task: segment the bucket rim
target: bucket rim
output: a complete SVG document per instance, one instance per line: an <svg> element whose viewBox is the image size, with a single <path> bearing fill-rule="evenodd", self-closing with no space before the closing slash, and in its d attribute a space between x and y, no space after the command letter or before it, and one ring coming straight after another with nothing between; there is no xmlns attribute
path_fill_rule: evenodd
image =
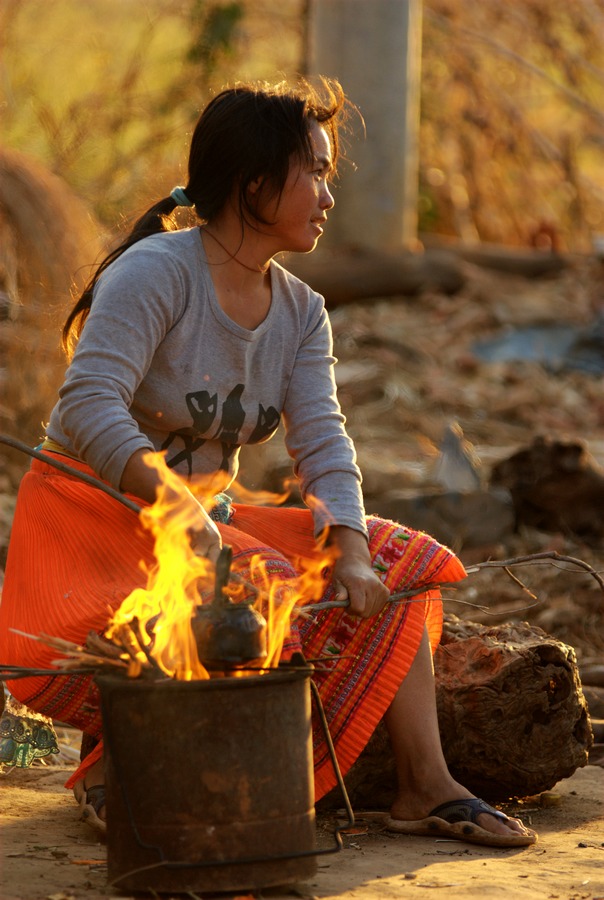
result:
<svg viewBox="0 0 604 900"><path fill-rule="evenodd" d="M160 690L165 691L200 691L233 689L238 690L254 688L264 685L268 686L305 680L309 679L314 671L313 666L299 667L289 669L285 666L268 670L262 674L254 675L250 674L243 677L231 676L222 676L191 680L178 680L173 678L157 679L142 677L129 677L125 675L110 673L95 673L94 680L101 690L105 689L109 690L121 688L136 691Z"/></svg>

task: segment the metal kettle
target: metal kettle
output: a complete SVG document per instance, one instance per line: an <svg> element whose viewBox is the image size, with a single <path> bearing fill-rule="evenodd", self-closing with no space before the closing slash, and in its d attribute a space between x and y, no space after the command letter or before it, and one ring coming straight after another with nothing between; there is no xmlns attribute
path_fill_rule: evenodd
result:
<svg viewBox="0 0 604 900"><path fill-rule="evenodd" d="M198 606L191 620L191 625L196 643L199 660L208 670L222 670L260 664L267 657L267 624L265 618L248 602L233 603L225 591L229 578L232 559L232 547L226 545L221 549L216 565L214 597L210 603Z"/></svg>

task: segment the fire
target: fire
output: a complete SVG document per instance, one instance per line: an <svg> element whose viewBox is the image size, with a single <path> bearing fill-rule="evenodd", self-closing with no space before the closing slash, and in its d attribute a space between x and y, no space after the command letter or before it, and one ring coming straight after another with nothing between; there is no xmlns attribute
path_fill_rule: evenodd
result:
<svg viewBox="0 0 604 900"><path fill-rule="evenodd" d="M147 587L135 589L122 603L111 621L107 634L109 640L118 639L126 626L138 621L138 633L146 643L146 649L165 673L180 680L203 679L210 677L199 661L190 624L191 617L199 601L200 590L209 587L213 580L213 567L208 560L195 554L190 545L187 530L195 525L192 512L179 477L166 466L163 455L149 452L144 461L159 472L161 479L157 500L152 506L146 507L140 513L141 523L154 535L156 564L148 574Z"/></svg>
<svg viewBox="0 0 604 900"><path fill-rule="evenodd" d="M135 589L123 602L111 621L106 636L115 643L125 645L135 632L136 640L130 650L129 675L136 677L149 658L167 675L178 680L208 679L211 675L199 659L197 640L190 624L201 604L206 613L215 593L216 572L212 562L193 553L187 531L196 524L191 509L190 498L180 478L166 466L163 454L149 453L144 460L160 474L161 484L156 502L140 512L141 523L154 534L156 563L149 572L146 587ZM251 664L264 669L278 665L284 642L290 634L291 621L298 608L318 598L324 587L323 575L325 568L333 566L333 551L327 549L304 563L295 578L277 577L267 569L267 562L258 554L247 560L245 573L234 567L223 593L225 604L250 604L266 620L267 656ZM216 490L215 483L210 490L199 485L194 489L198 500L206 508L210 507ZM266 500L265 494L253 495L256 502ZM245 500L249 502L252 495L246 491Z"/></svg>

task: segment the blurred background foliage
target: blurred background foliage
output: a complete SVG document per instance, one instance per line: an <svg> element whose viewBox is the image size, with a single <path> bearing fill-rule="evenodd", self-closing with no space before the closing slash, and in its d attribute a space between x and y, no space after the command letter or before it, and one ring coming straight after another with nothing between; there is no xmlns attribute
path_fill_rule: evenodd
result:
<svg viewBox="0 0 604 900"><path fill-rule="evenodd" d="M468 3L458 0L425 0L422 87L420 228L440 231L467 239L581 250L590 249L592 233L604 231L604 113L601 100L604 87L604 4L599 0L519 0L505 4L494 0Z"/></svg>
<svg viewBox="0 0 604 900"><path fill-rule="evenodd" d="M306 23L310 0L85 0L4 0L0 6L0 50L1 132L4 145L26 152L67 181L107 228L113 228L121 215L136 213L183 178L188 140L197 113L213 91L238 79L287 77L304 70ZM604 85L604 0L516 0L512 4L493 0L424 0L423 55L420 142L420 230L457 238L580 251L589 249L593 233L604 232L604 113L601 102Z"/></svg>
<svg viewBox="0 0 604 900"><path fill-rule="evenodd" d="M0 6L0 74L2 143L35 157L64 179L90 205L102 223L112 228L122 213L132 213L170 191L186 163L189 139L197 114L213 90L236 80L283 78L298 67L300 4L291 0L272 2L265 0L85 0L4 0Z"/></svg>

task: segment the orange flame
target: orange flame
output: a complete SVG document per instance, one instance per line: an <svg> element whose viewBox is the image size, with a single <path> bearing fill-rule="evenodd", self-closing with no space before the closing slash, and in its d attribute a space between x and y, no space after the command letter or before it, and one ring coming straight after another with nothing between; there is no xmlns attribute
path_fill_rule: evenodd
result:
<svg viewBox="0 0 604 900"><path fill-rule="evenodd" d="M191 618L199 601L200 588L209 587L213 581L213 566L207 559L197 556L191 548L187 530L196 524L194 510L181 479L167 467L162 454L148 453L144 461L161 475L161 482L156 501L152 506L143 508L140 514L141 523L154 535L156 564L148 574L148 582L146 588L137 588L124 600L111 621L107 636L117 635L120 627L128 625L137 619L143 638L149 638L145 648L165 673L180 680L203 679L210 677L199 661L190 623Z"/></svg>
<svg viewBox="0 0 604 900"><path fill-rule="evenodd" d="M156 563L149 572L146 588L135 588L122 603L108 626L107 637L118 639L125 627L136 626L139 638L145 642L145 653L138 653L139 666L133 661L128 674L137 676L147 653L167 675L179 680L208 679L209 673L199 660L191 620L204 595L214 594L214 565L208 559L195 555L190 545L188 530L198 524L189 492L178 475L168 468L162 453L148 453L144 462L158 472L161 482L156 502L140 512L141 523L153 533ZM331 547L297 563L298 573L295 578L276 577L274 572L267 571L267 562L259 553L248 560L249 581L234 570L226 592L234 602L251 602L267 621L268 657L258 664L266 669L278 665L284 642L290 634L291 619L296 609L318 598L324 590L324 570L333 566L334 552ZM191 486L203 507L210 506L217 487L216 482ZM246 501L264 502L268 496L273 503L277 495L245 493Z"/></svg>

